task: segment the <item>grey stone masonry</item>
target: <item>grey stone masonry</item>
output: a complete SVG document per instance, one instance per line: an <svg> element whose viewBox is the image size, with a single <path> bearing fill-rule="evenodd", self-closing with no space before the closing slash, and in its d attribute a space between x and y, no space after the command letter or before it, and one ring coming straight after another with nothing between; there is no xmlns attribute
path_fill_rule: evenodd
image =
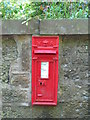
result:
<svg viewBox="0 0 90 120"><path fill-rule="evenodd" d="M50 35L57 34L65 35L80 34L88 34L88 19L62 19L60 20L42 20L40 23L40 34L52 34Z"/></svg>
<svg viewBox="0 0 90 120"><path fill-rule="evenodd" d="M48 117L53 118L64 118L69 117L67 118L73 117L71 118L78 117L86 117L88 114L88 75L89 77L88 68L88 35L70 35L64 36L66 35L60 35L59 48L59 69L58 90L58 103L56 107L48 106L49 107L41 106L36 106L32 107L31 104L31 54L32 36L30 35L15 35L11 36L3 36L2 39L2 50L3 66L2 76L3 80L7 82L8 77L9 75L9 84L5 85L7 86L2 88L2 101L3 105L2 109L3 113L3 117L8 117L15 118L13 117L32 118L44 118ZM29 106L27 107L24 106Z"/></svg>
<svg viewBox="0 0 90 120"><path fill-rule="evenodd" d="M28 27L25 22L26 21L19 20L11 21L13 20L4 21L0 21L0 26L2 29L0 32L0 105L2 105L2 107L0 107L0 117L5 118L84 118L86 119L89 115L88 116L89 111L88 108L89 92L88 88L89 84L88 80L90 75L89 68L89 49L89 45L88 26L88 19L84 19L70 20L63 19L59 20L30 20L28 23ZM31 103L31 98L32 90L31 92L32 82L32 69L31 71L32 65L32 35L41 35L39 36L47 35L52 36L58 35L59 37L59 63L58 86L58 93L57 106L32 106Z"/></svg>
<svg viewBox="0 0 90 120"><path fill-rule="evenodd" d="M58 20L40 20L42 21L38 20L32 20L28 21L28 27L26 24L24 20L23 21L21 20L6 20L0 21L0 27L2 27L2 32L0 32L0 34L5 35L11 35L16 34L14 35L29 34L52 34L50 35L60 34L64 35L67 34L65 35L80 34L88 34L88 19L62 19Z"/></svg>

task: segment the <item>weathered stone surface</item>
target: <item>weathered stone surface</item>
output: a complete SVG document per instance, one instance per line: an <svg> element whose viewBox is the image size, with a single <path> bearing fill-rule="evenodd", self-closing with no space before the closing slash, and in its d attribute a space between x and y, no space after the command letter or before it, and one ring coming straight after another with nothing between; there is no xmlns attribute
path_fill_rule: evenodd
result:
<svg viewBox="0 0 90 120"><path fill-rule="evenodd" d="M25 25L27 24L23 22L25 21L19 20L5 20L1 21L0 22L2 22L2 24L1 23L0 25L1 25L0 28L1 28L2 25L2 34L1 32L0 34L6 35L7 34L11 35L14 34L19 34L17 35L24 34L38 34L39 33L38 26L39 25L38 22L40 21L36 20L31 20L28 22L28 26Z"/></svg>
<svg viewBox="0 0 90 120"><path fill-rule="evenodd" d="M82 117L86 117L88 113L88 75L89 77L88 68L89 70L88 61L88 36L86 35L78 35L62 36L62 39L60 39L59 54L59 71L58 92L58 102L57 106L54 107L50 106L31 106L31 40L31 36L27 35L15 35L14 38L13 43L11 42L10 44L14 44L13 45L9 45L9 43L10 42L5 43L4 35L3 38L3 49L4 47L3 52L4 64L3 71L4 72L8 70L7 66L9 66L9 74L6 72L8 77L8 74L10 78L10 84L11 82L10 88L6 87L7 88L3 88L3 117L8 117L13 118L17 117L20 118L68 118L72 117L73 118L78 117L78 118ZM25 106L23 107L18 106L18 103L22 103L20 104ZM25 107L26 103L30 103L27 105L30 105L29 107ZM13 49L11 50L15 52L9 52L12 51L8 49ZM8 104L9 101L12 105ZM11 57L8 55L10 53Z"/></svg>
<svg viewBox="0 0 90 120"><path fill-rule="evenodd" d="M14 36L3 36L2 39L3 39L2 42L2 81L7 82L9 82L10 81L9 76L9 71L11 63L17 58L17 53L18 55L17 50L17 46L15 41L13 37Z"/></svg>
<svg viewBox="0 0 90 120"><path fill-rule="evenodd" d="M4 35L8 34L10 35L15 34L16 36L16 34L20 35L21 34L69 34L67 35L71 34L69 35L74 34L88 34L88 19L68 19L52 20L44 20L38 21L40 20L33 20L35 19L31 20L28 22L28 26L26 26L26 23L24 21L20 20L8 20L0 21L0 28L2 28L0 34Z"/></svg>
<svg viewBox="0 0 90 120"><path fill-rule="evenodd" d="M2 91L2 101L3 105L5 103L14 103L12 104L16 103L18 104L19 103L28 103L28 89L24 90L25 89L17 88L17 89L12 86L13 87L8 88L10 87L6 88L3 88Z"/></svg>
<svg viewBox="0 0 90 120"><path fill-rule="evenodd" d="M12 84L16 86L17 86L21 85L24 89L24 87L29 87L31 79L30 74L30 61L31 61L30 59L31 55L30 57L31 51L31 46L30 42L31 40L31 36L28 35L24 36L26 35L19 36L15 35L17 36L14 36L15 41L16 39L17 46L18 56L16 60L12 62L11 66L10 67L10 71L9 71L11 83Z"/></svg>
<svg viewBox="0 0 90 120"><path fill-rule="evenodd" d="M30 73L19 73L21 72L18 73L14 74L16 73L12 73L11 82L12 85L17 86L21 85L23 88L29 88L30 82Z"/></svg>
<svg viewBox="0 0 90 120"><path fill-rule="evenodd" d="M76 101L79 102L88 102L88 67L89 69L88 62L88 50L87 48L83 50L82 47L83 46L88 46L88 41L87 36L85 37L81 36L83 37L77 36L77 39L76 36L63 36L63 39L61 40L60 61L61 59L60 65L61 63L61 69L59 73L60 87L62 94L59 95L59 98L61 95L62 100L60 100L66 102L70 102L72 103ZM84 93L86 94L83 94Z"/></svg>
<svg viewBox="0 0 90 120"><path fill-rule="evenodd" d="M60 20L42 20L40 23L40 34L65 34L63 35L67 34L69 35L76 34L88 34L88 19L62 19Z"/></svg>
<svg viewBox="0 0 90 120"><path fill-rule="evenodd" d="M22 54L21 52L22 56L22 71L30 71L30 67L31 55L31 37L29 36L26 41L23 42L22 47Z"/></svg>
<svg viewBox="0 0 90 120"><path fill-rule="evenodd" d="M70 104L66 103L58 103L57 107L51 106L37 106L31 107L33 106L28 107L24 107L12 106L7 107L3 106L3 116L5 119L7 115L7 118L73 118L71 119L78 118L76 119L80 118L84 118L82 117L86 118L85 115L87 115L88 111L87 110L88 104L86 103L68 103Z"/></svg>
<svg viewBox="0 0 90 120"><path fill-rule="evenodd" d="M1 79L0 81L0 120L2 116L2 88Z"/></svg>
<svg viewBox="0 0 90 120"><path fill-rule="evenodd" d="M0 36L0 84L2 80L2 76L1 78L2 74L2 36Z"/></svg>

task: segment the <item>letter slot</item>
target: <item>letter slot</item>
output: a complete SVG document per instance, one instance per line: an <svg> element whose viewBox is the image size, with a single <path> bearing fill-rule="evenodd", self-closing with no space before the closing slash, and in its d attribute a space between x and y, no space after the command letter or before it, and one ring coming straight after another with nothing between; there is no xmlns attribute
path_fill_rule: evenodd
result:
<svg viewBox="0 0 90 120"><path fill-rule="evenodd" d="M56 54L56 50L34 50L34 53L37 54Z"/></svg>

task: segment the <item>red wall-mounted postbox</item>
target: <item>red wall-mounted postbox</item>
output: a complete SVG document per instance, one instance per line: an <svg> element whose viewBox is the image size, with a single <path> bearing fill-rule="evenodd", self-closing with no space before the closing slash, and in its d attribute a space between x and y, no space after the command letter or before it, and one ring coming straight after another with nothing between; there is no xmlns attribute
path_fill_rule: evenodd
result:
<svg viewBox="0 0 90 120"><path fill-rule="evenodd" d="M58 63L59 47L59 36L33 36L32 39L32 105L57 105L57 96L58 80Z"/></svg>

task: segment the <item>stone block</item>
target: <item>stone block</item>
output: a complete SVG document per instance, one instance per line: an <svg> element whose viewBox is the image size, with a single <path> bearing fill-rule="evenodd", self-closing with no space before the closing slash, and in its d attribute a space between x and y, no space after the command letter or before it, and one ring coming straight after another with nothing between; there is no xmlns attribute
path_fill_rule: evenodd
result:
<svg viewBox="0 0 90 120"><path fill-rule="evenodd" d="M15 86L19 86L19 85L23 87L24 88L28 88L30 84L30 73L20 72L13 72L12 75L11 80L11 84Z"/></svg>
<svg viewBox="0 0 90 120"><path fill-rule="evenodd" d="M3 88L2 91L2 104L6 103L10 103L15 104L13 103L17 104L15 103L19 104L17 103L23 103L21 102L26 103L24 102L28 103L28 90L29 89L25 90L18 88L17 89L12 87L10 88Z"/></svg>

